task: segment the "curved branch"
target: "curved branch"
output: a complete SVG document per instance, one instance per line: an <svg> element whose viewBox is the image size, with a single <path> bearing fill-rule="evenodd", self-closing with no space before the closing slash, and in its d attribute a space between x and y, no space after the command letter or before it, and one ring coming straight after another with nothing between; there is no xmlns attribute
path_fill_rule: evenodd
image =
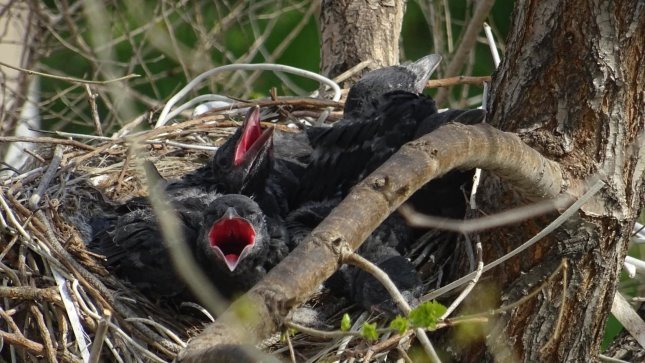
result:
<svg viewBox="0 0 645 363"><path fill-rule="evenodd" d="M565 184L559 164L546 159L522 142L516 135L500 131L486 124L467 126L459 124L448 124L421 138L405 145L383 165L354 188L351 192L309 236L259 283L240 299L233 303L225 313L221 316L200 335L191 340L178 357L181 362L205 361L217 354L217 346L225 344L249 344L268 336L276 330L290 309L305 301L315 289L337 270L340 264L342 246L347 245L355 250L388 215L398 208L408 197L427 182L455 168L468 169L479 167L493 172L509 181L526 195L534 199L557 196L563 189Z"/></svg>

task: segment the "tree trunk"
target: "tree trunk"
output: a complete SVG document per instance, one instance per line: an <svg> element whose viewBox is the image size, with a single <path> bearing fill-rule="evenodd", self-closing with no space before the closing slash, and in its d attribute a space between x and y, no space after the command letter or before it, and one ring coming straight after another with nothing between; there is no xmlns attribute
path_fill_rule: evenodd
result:
<svg viewBox="0 0 645 363"><path fill-rule="evenodd" d="M643 181L645 166L644 124L645 46L645 6L642 1L628 0L609 2L598 0L559 1L553 0L523 0L516 3L506 54L494 81L490 103L490 122L505 131L517 132L523 140L548 158L560 163L569 180L585 180L595 175L602 177L606 185L575 217L536 245L493 271L492 279L497 285L487 291L501 291L501 305L508 304L543 286L541 293L490 323L485 346L472 343L463 353L462 361L481 362L486 355L489 360L537 362L590 361L597 358L607 315L611 307L619 272L626 253L629 237L645 196ZM481 235L487 261L491 261L524 242L546 225L548 219L540 219ZM492 175L484 179L479 197L479 208L488 214L515 206L522 198ZM547 279L563 261L567 261L569 267ZM471 294L471 300L483 301L481 292Z"/></svg>
<svg viewBox="0 0 645 363"><path fill-rule="evenodd" d="M399 63L399 40L406 1L396 0L323 0L321 7L321 71L323 75L333 78L365 60L373 61L367 70L375 69ZM360 78L361 73L352 76L352 81Z"/></svg>
<svg viewBox="0 0 645 363"><path fill-rule="evenodd" d="M35 62L35 51L38 41L36 34L39 19L36 15L36 9L40 5L36 2L19 2L3 1L0 7L0 29L4 29L0 38L0 62L16 67L31 68ZM39 128L39 124L34 124L32 120L26 117L20 117L22 108L28 94L29 79L28 74L2 65L0 69L0 136L15 135L18 127L22 125L22 136L29 134L28 127ZM0 160L5 162L14 167L20 167L24 161L22 157L24 153L20 148L25 148L25 144L0 144Z"/></svg>

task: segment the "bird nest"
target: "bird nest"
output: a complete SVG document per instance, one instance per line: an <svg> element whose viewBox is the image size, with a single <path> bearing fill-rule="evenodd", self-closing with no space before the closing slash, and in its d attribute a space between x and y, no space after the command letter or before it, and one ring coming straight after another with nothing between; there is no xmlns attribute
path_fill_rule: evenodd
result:
<svg viewBox="0 0 645 363"><path fill-rule="evenodd" d="M173 179L199 167L212 155L213 150L230 136L239 124L223 112L151 130L133 132L133 125L126 125L110 138L93 135L62 135L68 138L45 137L15 140L42 146L29 153L32 159L31 166L0 181L0 250L3 281L1 314L4 326L0 332L4 347L2 355L6 361L95 361L99 358L114 361L135 361L143 357L149 361L172 361L190 338L200 332L213 318L203 307L190 302L171 308L150 301L135 290L109 274L101 263L102 257L86 250L84 240L88 236L77 221L79 215L86 215L93 205L126 201L133 197L147 195L145 176L140 166L143 159L152 161L164 178ZM287 342L277 339L263 342L263 348L286 355L296 349L299 357L311 359L338 354L339 349L347 354L347 347L357 347L356 339L351 345L348 339L323 339L299 333ZM284 124L296 115L316 117L326 111L331 104L309 99L284 101L275 100L268 103L277 108L280 122L273 125L284 130L294 130ZM336 299L331 303L319 294L311 305L317 305L318 318L324 318L327 327L339 325L341 313L347 311L348 304ZM354 309L353 314L357 325L366 320L368 315ZM413 254L427 257L428 251L412 248ZM393 346L383 345L383 350L395 349L400 339ZM419 256L414 262L421 267L425 262Z"/></svg>
<svg viewBox="0 0 645 363"><path fill-rule="evenodd" d="M102 266L101 257L87 250L83 239L84 233L75 222L75 216L87 213L92 204L106 202L121 202L136 196L146 195L145 178L139 166L142 159L151 160L165 178L174 179L202 165L211 155L214 148L225 141L239 124L222 113L145 131L132 132L132 125L127 125L110 138L93 135L73 135L72 139L44 137L15 140L41 146L31 153L31 166L0 180L0 248L3 283L0 288L2 300L0 311L4 325L0 332L3 346L2 355L5 361L84 361L100 356L104 359L118 361L138 360L141 356L150 361L171 361L190 337L200 332L203 326L212 319L206 310L193 303L184 304L176 311L160 307L109 274ZM300 111L313 115L322 112L322 107L308 105L306 99L296 106L274 102L284 117ZM284 125L275 127L288 129Z"/></svg>

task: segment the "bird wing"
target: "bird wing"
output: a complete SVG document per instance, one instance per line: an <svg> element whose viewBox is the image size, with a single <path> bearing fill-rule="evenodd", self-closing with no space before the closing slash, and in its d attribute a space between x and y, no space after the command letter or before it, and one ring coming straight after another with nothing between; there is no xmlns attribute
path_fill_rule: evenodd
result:
<svg viewBox="0 0 645 363"><path fill-rule="evenodd" d="M117 276L127 281L140 290L158 296L173 296L181 294L185 289L185 285L172 268L172 261L162 237L158 222L151 209L147 208L136 208L112 220L111 227L105 228L95 234L88 248L106 257L106 267ZM181 226L185 240L189 242L195 240L195 233L193 228L189 228L179 212Z"/></svg>
<svg viewBox="0 0 645 363"><path fill-rule="evenodd" d="M315 128L308 131L313 150L312 159L303 178L302 192L299 197L300 201L317 200L346 194L350 188L378 167L404 144L412 139L418 124L430 114L436 113L436 108L432 99L426 96L402 91L392 91L378 98L366 112L351 119L342 121L337 125L326 129Z"/></svg>

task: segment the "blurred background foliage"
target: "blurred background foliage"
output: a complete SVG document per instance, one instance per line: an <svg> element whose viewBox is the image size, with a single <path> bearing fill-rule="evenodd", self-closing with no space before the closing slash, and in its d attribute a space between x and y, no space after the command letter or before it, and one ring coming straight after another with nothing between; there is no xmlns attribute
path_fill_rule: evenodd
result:
<svg viewBox="0 0 645 363"><path fill-rule="evenodd" d="M43 11L53 20L42 33L43 53L37 68L48 73L86 79L104 80L134 73L142 76L122 82L117 87L93 86L100 96L97 100L104 131L126 123L148 110L159 110L170 96L198 74L211 68L232 63L280 63L318 72L320 57L318 14L320 5L318 1L244 1L222 0L200 1L94 1L47 0ZM419 1L408 1L402 34L402 61L416 59L432 52L444 55L446 65L473 11L474 1ZM85 88L62 80L42 79L43 128L81 132L91 132L93 128ZM215 93L242 98L266 97L274 86L280 95L307 95L319 86L313 81L290 75L279 75L269 72L237 72L212 79L195 93ZM490 75L494 68L489 49L482 32L475 50L462 75ZM488 20L494 30L499 48L503 52L512 6L511 0L497 1ZM451 104L470 107L481 103L481 87L453 88Z"/></svg>

